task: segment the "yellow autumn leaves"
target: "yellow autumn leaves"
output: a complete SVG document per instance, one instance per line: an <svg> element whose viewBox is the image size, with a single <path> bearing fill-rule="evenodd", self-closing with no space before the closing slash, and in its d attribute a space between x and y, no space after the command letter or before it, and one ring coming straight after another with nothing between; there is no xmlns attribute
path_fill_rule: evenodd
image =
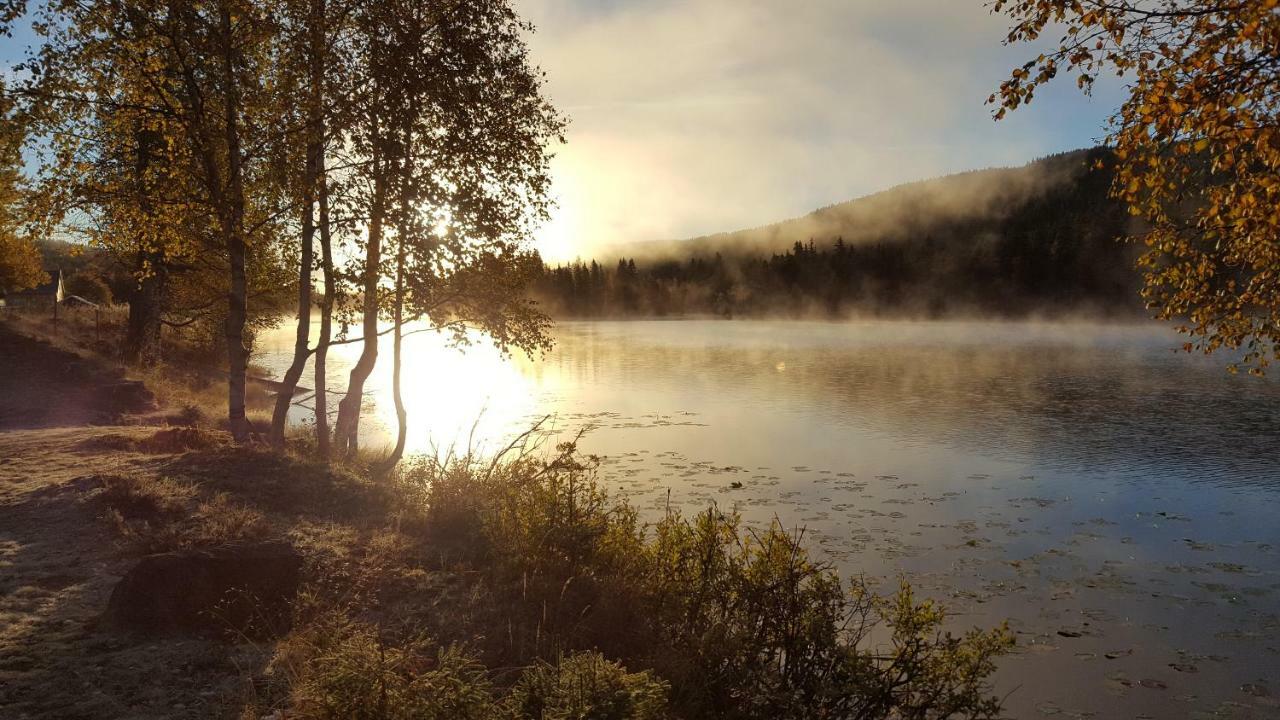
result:
<svg viewBox="0 0 1280 720"><path fill-rule="evenodd" d="M1044 71L1062 63L1079 74L1078 85L1087 92L1100 72L1109 69L1127 77L1129 97L1112 119L1108 140L1115 150L1116 175L1113 191L1144 224L1134 232L1149 248L1140 261L1145 276L1144 297L1156 317L1175 321L1190 337L1187 350L1234 350L1231 369L1242 367L1260 375L1280 354L1280 122L1280 0L1168 0L1156 11L1131 0L995 0L988 7L1012 20L1009 43L1033 43L1053 24L1066 24L1066 32L1056 48L1014 71L991 98L997 118L1031 100L1037 87L1054 76Z"/></svg>

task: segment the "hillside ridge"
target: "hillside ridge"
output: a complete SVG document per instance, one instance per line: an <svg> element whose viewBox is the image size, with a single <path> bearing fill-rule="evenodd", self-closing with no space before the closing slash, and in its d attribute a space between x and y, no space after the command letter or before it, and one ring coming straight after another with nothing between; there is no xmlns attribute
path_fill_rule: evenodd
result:
<svg viewBox="0 0 1280 720"><path fill-rule="evenodd" d="M1072 181L1089 172L1094 161L1112 157L1106 148L1085 148L1049 155L1015 166L980 168L903 183L866 195L822 206L805 214L749 228L723 231L680 239L647 241L609 246L607 257L622 256L645 260L711 256L718 252L727 255L766 255L787 249L797 242L817 241L819 245L829 244L839 237L849 244L904 239L914 233L927 232L929 222L1004 218L1016 208Z"/></svg>

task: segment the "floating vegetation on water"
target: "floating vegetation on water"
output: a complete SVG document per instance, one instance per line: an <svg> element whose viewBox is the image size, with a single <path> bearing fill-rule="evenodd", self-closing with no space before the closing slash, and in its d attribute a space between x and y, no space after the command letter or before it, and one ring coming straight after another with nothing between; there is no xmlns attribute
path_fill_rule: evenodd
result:
<svg viewBox="0 0 1280 720"><path fill-rule="evenodd" d="M1270 693L1268 689L1264 684L1251 682L1241 685L1241 691L1254 697L1265 698L1270 697Z"/></svg>

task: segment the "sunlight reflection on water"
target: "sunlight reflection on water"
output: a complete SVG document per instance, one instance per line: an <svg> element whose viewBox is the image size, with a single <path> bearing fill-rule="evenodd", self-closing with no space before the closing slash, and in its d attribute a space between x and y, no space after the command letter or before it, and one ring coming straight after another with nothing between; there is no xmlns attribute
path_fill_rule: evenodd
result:
<svg viewBox="0 0 1280 720"><path fill-rule="evenodd" d="M518 430L526 419L536 416L540 408L539 395L551 392L551 386L541 380L531 361L523 355L504 357L488 340L477 336L469 347L455 348L441 335L429 331L411 333L404 338L402 388L409 417L408 454L447 452L450 448L464 449L471 443L477 450L492 449ZM379 361L366 384L361 430L362 445L375 448L395 443L396 416L391 397L392 378L391 343L389 335L381 340ZM292 358L292 330L286 327L264 334L252 362L273 377L280 377ZM350 371L360 353L359 343L331 347L327 367L331 414L344 393ZM312 421L315 407L307 394L290 410L293 423ZM300 384L310 387L314 384L314 371L310 362Z"/></svg>

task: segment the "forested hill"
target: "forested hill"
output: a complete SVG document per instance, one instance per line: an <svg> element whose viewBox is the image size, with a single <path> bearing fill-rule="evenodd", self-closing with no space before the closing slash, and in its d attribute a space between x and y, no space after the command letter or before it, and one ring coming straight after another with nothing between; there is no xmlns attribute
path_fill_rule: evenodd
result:
<svg viewBox="0 0 1280 720"><path fill-rule="evenodd" d="M1142 311L1134 262L1138 249L1119 240L1132 230L1126 209L1107 196L1111 178L1108 150L1095 149L1050 156L1021 167L975 171L907 185L768 226L674 242L637 244L627 255L546 268L535 289L552 314L570 316L714 314L731 315L996 315L1059 314L1135 315Z"/></svg>

